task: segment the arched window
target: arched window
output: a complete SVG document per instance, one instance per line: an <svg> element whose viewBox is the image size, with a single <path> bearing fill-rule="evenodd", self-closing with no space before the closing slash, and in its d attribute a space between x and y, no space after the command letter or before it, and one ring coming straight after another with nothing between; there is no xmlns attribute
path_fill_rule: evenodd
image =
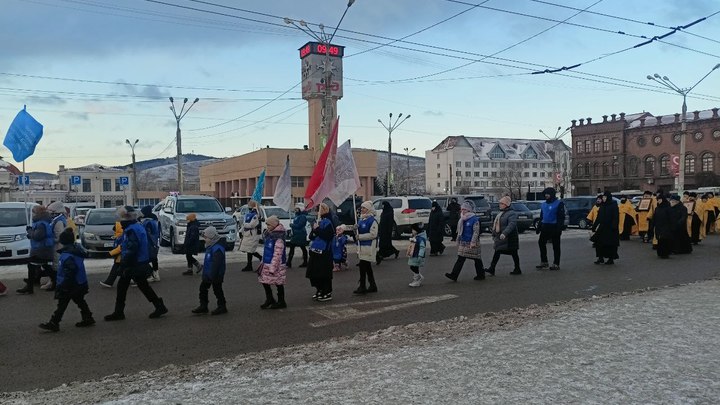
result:
<svg viewBox="0 0 720 405"><path fill-rule="evenodd" d="M599 139L595 139L593 142L593 152L597 153L600 152L601 142Z"/></svg>
<svg viewBox="0 0 720 405"><path fill-rule="evenodd" d="M584 170L584 165L582 164L578 164L576 167L576 177L582 177L585 175Z"/></svg>
<svg viewBox="0 0 720 405"><path fill-rule="evenodd" d="M660 175L667 175L669 174L670 162L670 156L665 154L660 157L659 163L660 167Z"/></svg>
<svg viewBox="0 0 720 405"><path fill-rule="evenodd" d="M628 171L630 176L637 176L638 174L638 159L634 157L633 157L629 159L628 166Z"/></svg>
<svg viewBox="0 0 720 405"><path fill-rule="evenodd" d="M600 166L598 162L594 162L596 163L593 163L593 176L597 176L601 173L599 173Z"/></svg>
<svg viewBox="0 0 720 405"><path fill-rule="evenodd" d="M607 162L603 162L602 165L602 175L605 177L609 176L609 165Z"/></svg>
<svg viewBox="0 0 720 405"><path fill-rule="evenodd" d="M691 154L686 154L685 161L685 174L694 174L695 172L695 156Z"/></svg>
<svg viewBox="0 0 720 405"><path fill-rule="evenodd" d="M701 168L703 172L710 172L714 171L714 157L712 153L710 152L706 152L701 155Z"/></svg>
<svg viewBox="0 0 720 405"><path fill-rule="evenodd" d="M589 163L585 163L585 168L584 172L585 176L590 176L590 163L588 162Z"/></svg>
<svg viewBox="0 0 720 405"><path fill-rule="evenodd" d="M611 174L614 176L619 175L619 164L616 160L616 162L613 162L611 168Z"/></svg>
<svg viewBox="0 0 720 405"><path fill-rule="evenodd" d="M656 160L653 156L649 156L644 159L644 171L646 176L652 176L654 175L655 165Z"/></svg>

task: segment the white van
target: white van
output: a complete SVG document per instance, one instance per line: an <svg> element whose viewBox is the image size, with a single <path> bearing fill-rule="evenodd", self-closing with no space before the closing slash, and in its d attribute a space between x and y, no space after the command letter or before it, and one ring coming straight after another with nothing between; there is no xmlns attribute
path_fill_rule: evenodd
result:
<svg viewBox="0 0 720 405"><path fill-rule="evenodd" d="M0 260L8 260L28 258L30 254L30 242L27 236L27 226L32 223L31 213L32 207L37 205L36 203L12 202L2 202L0 205Z"/></svg>

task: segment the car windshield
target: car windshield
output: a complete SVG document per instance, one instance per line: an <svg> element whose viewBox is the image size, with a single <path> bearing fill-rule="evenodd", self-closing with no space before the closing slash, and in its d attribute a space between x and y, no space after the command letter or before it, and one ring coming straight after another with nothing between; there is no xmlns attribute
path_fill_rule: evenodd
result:
<svg viewBox="0 0 720 405"><path fill-rule="evenodd" d="M85 219L85 225L113 225L118 220L116 214L115 210L109 210L107 211L90 211L87 215Z"/></svg>
<svg viewBox="0 0 720 405"><path fill-rule="evenodd" d="M511 208L516 211L529 211L529 208L525 205L526 204L513 202L512 204L511 202Z"/></svg>
<svg viewBox="0 0 720 405"><path fill-rule="evenodd" d="M12 227L23 226L27 225L27 214L30 209L26 210L23 208L4 208L0 210L0 227Z"/></svg>
<svg viewBox="0 0 720 405"><path fill-rule="evenodd" d="M183 213L190 213L213 212L224 212L222 206L214 199L185 199L181 200L178 200L177 205L176 212Z"/></svg>
<svg viewBox="0 0 720 405"><path fill-rule="evenodd" d="M411 209L431 209L432 207L432 201L429 199L421 198L423 199L408 199L408 207Z"/></svg>
<svg viewBox="0 0 720 405"><path fill-rule="evenodd" d="M280 219L290 219L290 213L287 211L281 208L277 207L265 207L265 213L268 217L273 216L277 216L279 220Z"/></svg>
<svg viewBox="0 0 720 405"><path fill-rule="evenodd" d="M465 197L465 200L468 200L475 204L476 209L481 208L485 208L489 207L489 204L487 200L483 197Z"/></svg>
<svg viewBox="0 0 720 405"><path fill-rule="evenodd" d="M86 215L87 213L91 208L76 208L76 215Z"/></svg>
<svg viewBox="0 0 720 405"><path fill-rule="evenodd" d="M541 205L541 203L539 202L528 202L524 203L529 209L534 210L540 209Z"/></svg>

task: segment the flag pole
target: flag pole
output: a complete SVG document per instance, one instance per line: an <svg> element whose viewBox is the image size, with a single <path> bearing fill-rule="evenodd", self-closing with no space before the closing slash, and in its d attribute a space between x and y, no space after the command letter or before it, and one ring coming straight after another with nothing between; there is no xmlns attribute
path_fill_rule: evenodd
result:
<svg viewBox="0 0 720 405"><path fill-rule="evenodd" d="M22 171L22 175L21 180L23 185L24 205L25 212L26 226L30 226L30 216L28 212L27 205L28 196L27 193L25 181L25 160L23 160L22 165L23 170Z"/></svg>

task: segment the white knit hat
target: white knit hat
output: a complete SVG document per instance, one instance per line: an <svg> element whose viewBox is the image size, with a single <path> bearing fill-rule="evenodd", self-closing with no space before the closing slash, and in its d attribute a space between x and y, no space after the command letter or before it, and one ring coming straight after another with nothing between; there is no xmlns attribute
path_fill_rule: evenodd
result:
<svg viewBox="0 0 720 405"><path fill-rule="evenodd" d="M295 203L295 208L300 209L298 210L304 211L305 209L305 204L300 202L296 204Z"/></svg>
<svg viewBox="0 0 720 405"><path fill-rule="evenodd" d="M48 205L48 210L52 213L63 213L64 215L65 211L64 205L61 201L56 201Z"/></svg>

